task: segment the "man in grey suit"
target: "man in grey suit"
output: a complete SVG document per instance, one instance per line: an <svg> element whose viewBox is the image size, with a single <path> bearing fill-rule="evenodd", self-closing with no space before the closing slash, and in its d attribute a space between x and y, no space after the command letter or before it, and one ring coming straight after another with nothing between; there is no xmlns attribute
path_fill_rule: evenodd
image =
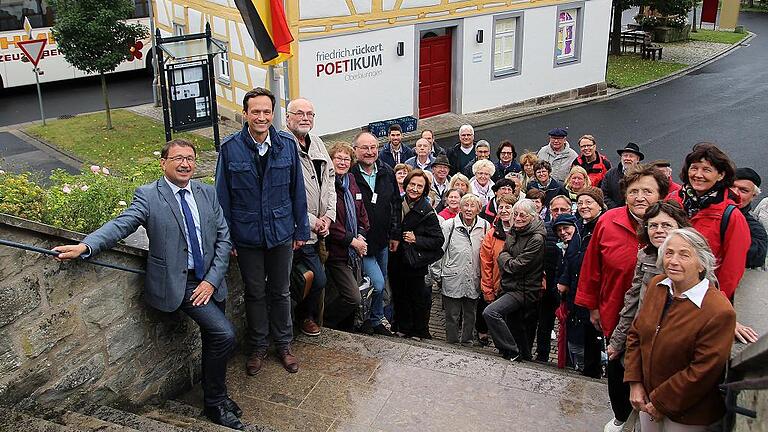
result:
<svg viewBox="0 0 768 432"><path fill-rule="evenodd" d="M227 290L225 280L231 248L229 230L213 187L196 181L191 181L196 161L196 149L189 141L177 139L166 143L161 152L161 164L164 174L163 178L138 188L130 205L123 213L88 236L79 244L54 247L60 260L90 257L110 248L141 226L145 227L150 241L149 255L147 259L144 298L149 305L163 312L183 311L200 326L202 342L202 382L206 416L215 423L239 430L245 428L238 418L243 412L227 395L226 380L227 361L235 346L235 329L224 313Z"/></svg>

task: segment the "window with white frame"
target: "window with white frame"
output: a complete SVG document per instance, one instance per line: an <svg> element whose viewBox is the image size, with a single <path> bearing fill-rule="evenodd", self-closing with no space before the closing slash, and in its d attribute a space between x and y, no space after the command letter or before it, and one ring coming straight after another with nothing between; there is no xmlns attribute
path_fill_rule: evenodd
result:
<svg viewBox="0 0 768 432"><path fill-rule="evenodd" d="M218 79L226 83L230 82L229 60L228 57L228 43L221 41L217 41L222 47L227 47L227 51L222 52L216 56L217 60L215 64L216 64L216 74Z"/></svg>
<svg viewBox="0 0 768 432"><path fill-rule="evenodd" d="M498 77L519 72L519 62L520 46L518 38L522 36L521 32L520 16L509 16L505 17L494 19L494 43L493 66L493 76Z"/></svg>
<svg viewBox="0 0 768 432"><path fill-rule="evenodd" d="M555 54L557 62L566 62L577 59L578 53L578 46L580 37L578 23L580 10L577 8L559 10L558 15L558 20L556 46Z"/></svg>
<svg viewBox="0 0 768 432"><path fill-rule="evenodd" d="M181 36L185 34L185 27L183 24L173 23L173 28L175 37L176 36Z"/></svg>

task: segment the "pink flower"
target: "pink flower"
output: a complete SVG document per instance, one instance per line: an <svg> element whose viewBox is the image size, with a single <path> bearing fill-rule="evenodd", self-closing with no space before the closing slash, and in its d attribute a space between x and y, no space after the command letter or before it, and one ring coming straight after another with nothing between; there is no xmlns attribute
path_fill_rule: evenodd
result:
<svg viewBox="0 0 768 432"><path fill-rule="evenodd" d="M90 188L89 187L88 185L84 185L80 187L81 190L85 192L86 191Z"/></svg>
<svg viewBox="0 0 768 432"><path fill-rule="evenodd" d="M62 192L66 194L69 194L73 191L72 190L68 185L64 185L62 189Z"/></svg>
<svg viewBox="0 0 768 432"><path fill-rule="evenodd" d="M2 175L6 173L4 170L0 170L0 175Z"/></svg>
<svg viewBox="0 0 768 432"><path fill-rule="evenodd" d="M96 173L98 173L100 171L100 167L97 165L91 165L90 168L91 172Z"/></svg>
<svg viewBox="0 0 768 432"><path fill-rule="evenodd" d="M103 167L102 170L101 170L104 175L109 175L110 173L109 169L107 167Z"/></svg>

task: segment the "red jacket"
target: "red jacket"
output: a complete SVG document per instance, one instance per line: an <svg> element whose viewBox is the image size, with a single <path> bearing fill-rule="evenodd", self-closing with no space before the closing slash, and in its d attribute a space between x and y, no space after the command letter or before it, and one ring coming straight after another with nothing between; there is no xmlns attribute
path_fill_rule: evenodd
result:
<svg viewBox="0 0 768 432"><path fill-rule="evenodd" d="M610 161L603 155L596 151L597 159L592 163L585 161L583 155L576 158L572 164L572 166L580 166L586 170L593 187L600 187L600 184L607 172L611 167Z"/></svg>
<svg viewBox="0 0 768 432"><path fill-rule="evenodd" d="M603 334L609 338L618 322L620 312L624 304L624 295L631 285L640 245L636 234L637 224L625 205L607 211L597 222L583 260L575 299L575 303L590 310L599 309Z"/></svg>
<svg viewBox="0 0 768 432"><path fill-rule="evenodd" d="M691 219L691 225L705 237L717 261L715 272L720 285L719 289L731 300L735 291L745 271L747 253L751 244L751 237L748 224L743 214L739 211L732 211L725 234L725 241L722 245L720 228L722 217L728 204L737 205L730 197L719 203L713 204L699 211ZM667 199L674 200L682 205L683 199L679 193L667 195Z"/></svg>

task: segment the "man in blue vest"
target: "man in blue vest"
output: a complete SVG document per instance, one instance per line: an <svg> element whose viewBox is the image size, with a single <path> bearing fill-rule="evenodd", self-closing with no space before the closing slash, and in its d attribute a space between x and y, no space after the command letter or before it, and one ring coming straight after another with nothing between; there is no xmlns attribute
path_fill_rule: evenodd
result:
<svg viewBox="0 0 768 432"><path fill-rule="evenodd" d="M290 307L290 275L294 250L303 246L310 237L304 181L296 144L290 132L276 130L272 125L276 99L268 89L256 88L244 94L243 103L243 115L247 123L241 131L231 136L222 143L216 170L216 188L224 215L229 224L233 245L245 286L245 298L248 329L248 342L251 352L245 368L249 375L256 375L263 367L269 345L268 336L274 342L278 357L286 370L292 373L298 372L298 361L291 351L293 331Z"/></svg>

